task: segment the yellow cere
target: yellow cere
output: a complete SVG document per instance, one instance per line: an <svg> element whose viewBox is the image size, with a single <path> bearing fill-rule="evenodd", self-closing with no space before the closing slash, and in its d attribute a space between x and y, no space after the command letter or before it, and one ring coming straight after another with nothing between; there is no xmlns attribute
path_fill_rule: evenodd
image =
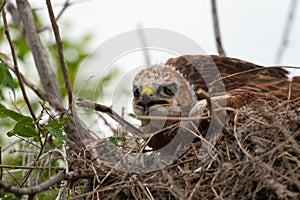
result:
<svg viewBox="0 0 300 200"><path fill-rule="evenodd" d="M146 87L142 90L141 95L148 94L146 95L150 96L154 94L153 90L149 87Z"/></svg>

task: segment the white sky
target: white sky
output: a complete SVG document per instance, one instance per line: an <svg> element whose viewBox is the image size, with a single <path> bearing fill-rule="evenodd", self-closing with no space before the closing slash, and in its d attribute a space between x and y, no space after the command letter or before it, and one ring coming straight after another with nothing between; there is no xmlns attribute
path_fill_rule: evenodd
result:
<svg viewBox="0 0 300 200"><path fill-rule="evenodd" d="M71 6L64 14L62 20L65 20L73 24L71 31L63 34L67 37L79 35L85 32L93 32L95 37L93 44L94 49L100 44L113 36L135 29L139 23L144 27L168 29L184 35L190 38L202 46L205 51L210 54L217 54L215 45L210 8L210 0L192 0L188 1L172 0L154 0L150 1L140 0L133 0L129 1L119 0L102 1L92 0L86 0ZM221 32L225 50L228 56L244 59L259 64L270 65L274 65L276 52L279 46L286 21L291 0L246 0L242 1L238 0L217 0L219 15ZM298 6L293 27L289 39L289 45L281 64L288 65L300 65L299 55L300 49L300 23L299 4ZM61 1L54 1L55 5L61 4Z"/></svg>

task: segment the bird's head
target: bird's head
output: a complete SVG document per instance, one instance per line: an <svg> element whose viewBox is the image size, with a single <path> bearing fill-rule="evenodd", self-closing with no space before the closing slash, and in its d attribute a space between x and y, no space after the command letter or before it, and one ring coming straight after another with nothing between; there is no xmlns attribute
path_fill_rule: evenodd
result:
<svg viewBox="0 0 300 200"><path fill-rule="evenodd" d="M195 95L192 88L183 76L172 67L167 65L154 65L156 66L149 67L142 70L136 75L133 81L133 109L136 115L141 116L158 116L175 117L179 117L184 115L188 112L192 105L195 99Z"/></svg>

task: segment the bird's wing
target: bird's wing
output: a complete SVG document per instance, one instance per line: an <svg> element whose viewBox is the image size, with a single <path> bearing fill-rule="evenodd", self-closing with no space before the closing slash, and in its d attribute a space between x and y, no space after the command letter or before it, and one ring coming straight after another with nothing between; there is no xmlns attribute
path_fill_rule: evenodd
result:
<svg viewBox="0 0 300 200"><path fill-rule="evenodd" d="M250 102L259 96L263 95L264 96L269 95L278 97L282 99L287 99L300 97L300 77L295 77L291 83L288 78L289 72L281 67L265 67L241 60L222 56L206 55L188 55L170 59L165 63L172 66L183 75L196 91L200 88L207 92L212 96L220 96L226 94L230 94L233 98L230 100L238 103L240 100L242 104ZM204 98L201 95L196 97L200 100Z"/></svg>

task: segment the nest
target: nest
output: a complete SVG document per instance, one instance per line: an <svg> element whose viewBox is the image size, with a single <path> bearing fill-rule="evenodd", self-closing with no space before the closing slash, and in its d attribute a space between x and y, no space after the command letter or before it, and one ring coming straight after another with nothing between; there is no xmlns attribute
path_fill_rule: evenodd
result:
<svg viewBox="0 0 300 200"><path fill-rule="evenodd" d="M89 197L95 199L207 199L300 199L300 100L288 101L282 101L270 100L258 100L250 105L230 112L225 123L224 132L219 136L214 149L209 152L209 159L204 162L201 158L199 150L203 142L201 140L192 144L180 157L171 164L161 169L144 173L139 173L119 171L107 166L100 162L94 162L83 160L81 155L73 156L69 162L74 165L74 169L81 171L88 169L94 172L93 178L89 179L89 183L83 180L72 182L71 187L76 188L82 188L83 183L90 186Z"/></svg>

